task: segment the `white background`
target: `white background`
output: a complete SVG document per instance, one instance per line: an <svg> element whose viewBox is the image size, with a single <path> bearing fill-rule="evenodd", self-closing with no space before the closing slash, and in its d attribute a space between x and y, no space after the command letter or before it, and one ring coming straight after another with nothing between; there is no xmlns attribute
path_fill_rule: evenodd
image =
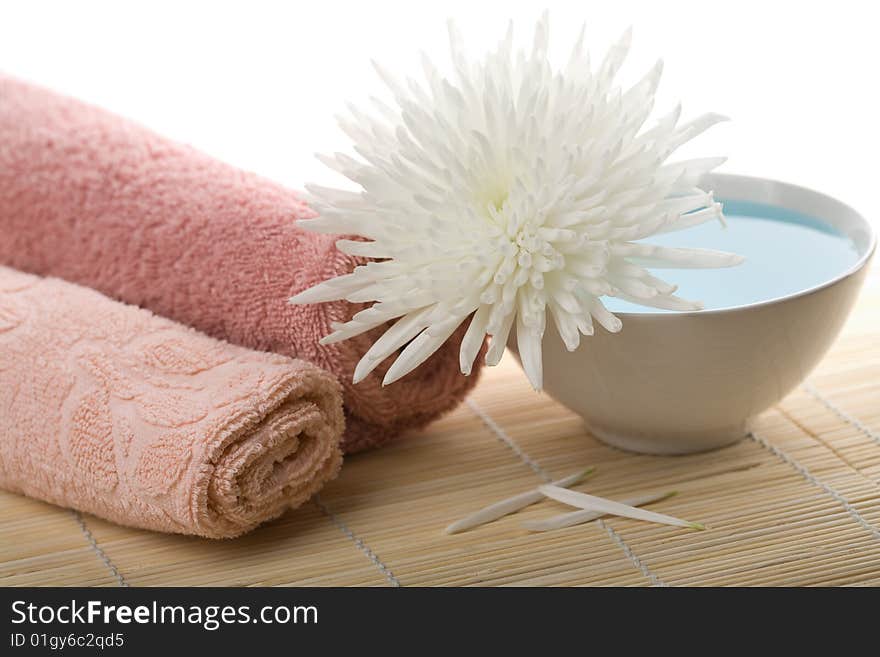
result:
<svg viewBox="0 0 880 657"><path fill-rule="evenodd" d="M632 81L661 56L666 65L658 106L661 113L681 99L686 117L713 110L733 118L689 146L689 153L729 155L725 171L780 178L832 193L877 220L880 141L880 39L875 2L692 1L520 2L416 2L314 0L310 2L21 2L0 3L0 69L102 105L226 160L293 186L335 180L312 155L346 148L346 141L332 119L350 101L361 104L383 88L369 65L372 57L401 74L417 72L417 53L423 48L436 62L447 62L445 20L456 18L472 55L494 46L512 18L523 41L529 40L534 22L546 6L551 10L551 52L562 65L581 23L586 22L590 49L598 56L627 25L635 28L634 50L623 74Z"/></svg>

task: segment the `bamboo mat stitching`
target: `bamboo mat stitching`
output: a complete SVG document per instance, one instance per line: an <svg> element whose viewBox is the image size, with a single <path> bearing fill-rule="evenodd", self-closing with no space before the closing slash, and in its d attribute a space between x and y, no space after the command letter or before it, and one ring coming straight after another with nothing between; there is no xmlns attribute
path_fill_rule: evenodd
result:
<svg viewBox="0 0 880 657"><path fill-rule="evenodd" d="M812 473L809 469L779 447L772 444L765 438L756 432L750 432L750 437L756 442L796 470L800 475L810 483L820 488L824 491L842 506L856 522L876 538L880 540L880 530L865 519L849 502L845 497L830 485L822 481Z"/></svg>
<svg viewBox="0 0 880 657"><path fill-rule="evenodd" d="M859 466L850 459L830 441L825 439L821 434L814 431L808 426L799 420L779 404L773 408L780 413L780 415L797 427L801 431L815 440L830 451L837 458L855 472L863 474Z"/></svg>
<svg viewBox="0 0 880 657"><path fill-rule="evenodd" d="M804 390L811 395L837 416L857 429L867 437L880 445L880 434L874 431L857 418L846 412L823 395L811 384L808 383L803 386Z"/></svg>
<svg viewBox="0 0 880 657"><path fill-rule="evenodd" d="M71 510L72 515L79 526L82 533L98 557L106 566L110 570L120 587L129 587L128 583L108 556L98 544L92 533L87 526L83 517L79 511Z"/></svg>
<svg viewBox="0 0 880 657"><path fill-rule="evenodd" d="M624 553L630 561L651 583L655 587L668 587L668 585L664 582L654 573L646 565L631 549L623 540L622 537L601 519L597 519L596 523L600 528L604 529L610 538Z"/></svg>
<svg viewBox="0 0 880 657"><path fill-rule="evenodd" d="M329 510L325 504L321 500L319 495L314 495L313 500L316 507L345 535L353 542L357 549L364 553L369 559L380 571L392 587L401 587L402 584L386 565L381 560L376 553L341 520L336 514Z"/></svg>
<svg viewBox="0 0 880 657"><path fill-rule="evenodd" d="M469 398L465 398L465 402L468 406L477 416L495 435L501 442L515 453L527 466L547 483L551 483L553 479L541 466L529 457L507 433L481 408L473 401Z"/></svg>
<svg viewBox="0 0 880 657"><path fill-rule="evenodd" d="M468 406L496 436L502 443L510 449L531 469L546 482L553 482L552 476L526 453L485 411L470 398L466 398L465 402ZM596 524L607 533L610 539L620 548L631 563L638 570L656 587L663 587L667 586L633 551L630 547L616 531L601 519L597 519Z"/></svg>

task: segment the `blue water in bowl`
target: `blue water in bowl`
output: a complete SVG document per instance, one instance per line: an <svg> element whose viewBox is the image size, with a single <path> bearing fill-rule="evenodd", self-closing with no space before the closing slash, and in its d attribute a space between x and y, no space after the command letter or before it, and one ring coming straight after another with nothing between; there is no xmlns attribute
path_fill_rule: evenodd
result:
<svg viewBox="0 0 880 657"><path fill-rule="evenodd" d="M667 246L708 248L736 253L745 257L746 261L740 265L724 269L659 269L651 271L654 275L679 287L676 294L690 300L702 301L707 310L733 307L765 301L793 294L827 282L848 270L858 261L859 255L852 240L821 220L780 207L741 201L723 201L728 228L724 228L719 222L710 222L682 231L655 236L643 242ZM603 301L611 312L671 312L642 306L606 296Z"/></svg>

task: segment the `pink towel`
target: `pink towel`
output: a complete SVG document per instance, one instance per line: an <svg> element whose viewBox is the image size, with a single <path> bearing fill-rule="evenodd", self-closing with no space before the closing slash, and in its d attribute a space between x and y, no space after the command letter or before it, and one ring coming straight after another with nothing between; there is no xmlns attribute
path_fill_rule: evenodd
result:
<svg viewBox="0 0 880 657"><path fill-rule="evenodd" d="M237 536L305 501L338 472L342 458L339 446L344 422L339 388L332 376L307 363L223 343L143 310L108 299L97 292L55 279L43 279L0 266L0 484L2 488L94 514L125 525L217 538Z"/></svg>
<svg viewBox="0 0 880 657"><path fill-rule="evenodd" d="M317 341L330 332L331 322L348 320L359 307L342 301L311 306L290 306L287 298L321 280L350 271L357 261L336 251L334 238L299 230L294 220L314 215L295 194L271 182L216 161L188 147L165 140L139 126L104 111L0 75L0 262L24 270L78 282L239 345L305 359L335 374L343 386L348 420L344 448L351 452L385 442L406 429L420 427L456 405L476 382L476 371L468 378L459 373L458 352L462 331L452 338L440 351L404 379L383 389L381 380L394 358L390 358L361 384L350 384L354 366L383 327L368 335L324 347Z"/></svg>

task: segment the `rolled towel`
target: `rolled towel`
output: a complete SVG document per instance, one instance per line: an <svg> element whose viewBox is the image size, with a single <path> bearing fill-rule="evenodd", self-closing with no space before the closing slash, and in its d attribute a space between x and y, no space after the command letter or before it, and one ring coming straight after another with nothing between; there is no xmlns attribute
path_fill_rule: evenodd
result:
<svg viewBox="0 0 880 657"><path fill-rule="evenodd" d="M325 347L317 341L332 331L331 324L345 321L365 306L341 302L292 307L288 298L320 281L350 271L360 261L336 251L334 237L310 233L296 227L296 219L315 216L294 193L260 177L238 170L104 111L11 78L0 76L0 262L24 270L78 282L236 344L307 360L337 375L343 387L347 422L344 450L355 451L385 442L407 429L421 427L456 405L475 383L477 367L469 378L460 374L458 351L463 330L458 332L431 359L401 380L383 389L382 380L393 357L357 385L350 383L356 363L385 328Z"/></svg>
<svg viewBox="0 0 880 657"><path fill-rule="evenodd" d="M303 502L337 474L342 458L339 446L344 424L339 386L331 375L310 364L221 342L141 309L116 302L92 290L55 279L44 279L0 266L0 487L131 526L216 538L237 536Z"/></svg>

